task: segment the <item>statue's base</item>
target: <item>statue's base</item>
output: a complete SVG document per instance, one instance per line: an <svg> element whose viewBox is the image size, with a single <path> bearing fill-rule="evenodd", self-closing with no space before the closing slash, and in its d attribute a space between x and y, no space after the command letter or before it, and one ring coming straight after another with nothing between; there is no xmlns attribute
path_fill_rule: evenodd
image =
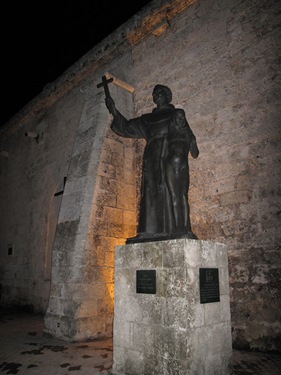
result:
<svg viewBox="0 0 281 375"><path fill-rule="evenodd" d="M230 375L232 371L232 347L229 290L227 248L224 244L198 240L180 239L174 240L117 246L115 250L115 301L113 347L113 362L112 375L172 374L185 375L190 374L203 374Z"/></svg>
<svg viewBox="0 0 281 375"><path fill-rule="evenodd" d="M151 234L149 233L141 233L134 237L129 238L126 240L126 244L139 243L157 241L162 241L178 239L198 239L198 238L193 232L189 231L184 231L186 232L172 234L164 233Z"/></svg>

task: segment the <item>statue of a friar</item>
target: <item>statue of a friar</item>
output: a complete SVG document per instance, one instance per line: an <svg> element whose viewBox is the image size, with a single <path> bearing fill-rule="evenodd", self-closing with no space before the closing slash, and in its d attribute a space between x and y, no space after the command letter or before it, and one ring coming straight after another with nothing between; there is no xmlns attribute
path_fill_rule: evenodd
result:
<svg viewBox="0 0 281 375"><path fill-rule="evenodd" d="M152 97L156 106L152 111L139 117L127 120L117 109L114 101L108 92L108 87L105 103L113 118L111 129L118 135L131 138L142 138L146 140L146 144L143 157L143 170L139 219L137 236L127 239L127 243L142 242L180 238L198 239L191 228L188 198L189 182L189 174L188 157L189 151L193 158L197 158L199 154L196 138L186 119L184 110L178 109L172 104L172 91L166 86L158 84L153 89Z"/></svg>

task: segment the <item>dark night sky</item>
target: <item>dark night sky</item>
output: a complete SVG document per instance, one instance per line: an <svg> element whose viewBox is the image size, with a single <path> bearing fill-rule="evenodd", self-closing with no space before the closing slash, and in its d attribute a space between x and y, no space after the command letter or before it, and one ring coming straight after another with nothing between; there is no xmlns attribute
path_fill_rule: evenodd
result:
<svg viewBox="0 0 281 375"><path fill-rule="evenodd" d="M0 114L0 126L5 123L31 100L41 92L45 85L55 80L73 64L105 37L130 18L144 6L150 2L149 0L78 0L57 0L53 2L11 0L2 3L0 28L2 76L2 102Z"/></svg>

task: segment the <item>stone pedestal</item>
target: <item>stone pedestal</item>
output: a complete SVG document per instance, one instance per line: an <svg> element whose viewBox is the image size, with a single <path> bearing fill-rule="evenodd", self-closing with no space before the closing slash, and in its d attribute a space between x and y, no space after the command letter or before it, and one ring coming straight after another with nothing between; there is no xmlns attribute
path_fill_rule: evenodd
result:
<svg viewBox="0 0 281 375"><path fill-rule="evenodd" d="M115 247L115 302L113 348L113 374L120 375L202 375L227 375L232 373L232 346L228 270L227 245L206 241L181 239L174 240L134 244ZM218 302L208 302L215 299Z"/></svg>

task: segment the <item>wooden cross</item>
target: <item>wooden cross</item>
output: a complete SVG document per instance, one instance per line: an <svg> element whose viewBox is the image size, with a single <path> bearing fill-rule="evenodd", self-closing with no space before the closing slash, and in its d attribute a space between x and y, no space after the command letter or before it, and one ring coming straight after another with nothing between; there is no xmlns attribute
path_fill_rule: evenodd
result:
<svg viewBox="0 0 281 375"><path fill-rule="evenodd" d="M97 85L97 88L104 87L104 90L106 98L107 98L111 97L108 86L108 82L109 83L113 81L113 78L111 78L107 79L106 76L102 76L102 82Z"/></svg>

